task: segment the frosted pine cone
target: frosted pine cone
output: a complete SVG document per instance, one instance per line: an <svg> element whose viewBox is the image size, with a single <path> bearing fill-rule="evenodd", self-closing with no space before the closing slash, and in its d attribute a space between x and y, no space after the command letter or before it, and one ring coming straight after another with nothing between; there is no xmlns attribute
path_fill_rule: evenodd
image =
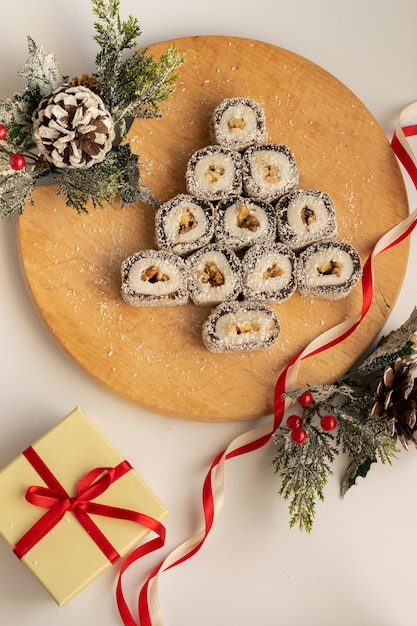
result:
<svg viewBox="0 0 417 626"><path fill-rule="evenodd" d="M386 415L392 419L391 436L395 439L399 439L404 448L408 449L408 443L413 443L417 448L417 426L416 422L417 414L417 393L416 364L398 357L394 364L386 367L376 390L376 400L371 413L376 416Z"/></svg>
<svg viewBox="0 0 417 626"><path fill-rule="evenodd" d="M80 85L64 85L42 100L33 115L33 138L41 154L58 168L87 168L103 160L112 147L112 143L115 137L114 123L101 98L87 87Z"/></svg>

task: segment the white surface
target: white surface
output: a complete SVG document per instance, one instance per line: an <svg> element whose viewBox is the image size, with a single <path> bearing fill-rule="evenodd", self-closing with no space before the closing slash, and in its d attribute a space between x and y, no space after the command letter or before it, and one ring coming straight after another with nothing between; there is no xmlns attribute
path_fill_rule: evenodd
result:
<svg viewBox="0 0 417 626"><path fill-rule="evenodd" d="M226 463L226 505L199 555L161 577L160 598L166 626L253 626L414 626L417 496L413 478L417 471L417 452L401 453L393 467L379 466L341 501L339 497L339 479L344 463L341 459L326 490L326 503L318 506L314 530L310 536L288 529L288 505L277 496L279 481L272 471L273 445ZM131 606L135 607L135 595L153 565L202 526L201 487L211 461L233 438L255 424L209 424L184 422L144 412L107 393L87 377L61 352L35 313L22 281L16 242L16 220L0 223L1 344L0 355L1 425L0 468L79 404L128 459L169 508L166 547L137 565L125 585ZM415 0L349 0L258 0L253 5L235 0L138 2L122 0L122 15L135 14L143 30L140 45L197 34L239 36L262 40L301 54L335 75L362 100L390 137L401 109L417 98L417 5ZM64 72L72 75L92 70L97 48L92 40L93 18L88 0L21 0L4 6L0 44L1 71L0 98L7 98L23 84L16 74L26 59L26 34L56 54ZM96 624L112 626L120 623L113 592L117 567L105 574L62 609L58 608L2 539L0 543L0 610L1 624L59 626ZM385 330L401 325L417 301L414 266L417 260L417 239L414 233L409 266L400 297ZM417 194L409 185L411 209L417 206Z"/></svg>

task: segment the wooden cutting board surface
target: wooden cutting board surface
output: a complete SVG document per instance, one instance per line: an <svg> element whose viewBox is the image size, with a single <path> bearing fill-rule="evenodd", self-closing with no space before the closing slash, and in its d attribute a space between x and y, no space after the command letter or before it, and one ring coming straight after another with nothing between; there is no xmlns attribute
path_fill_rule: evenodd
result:
<svg viewBox="0 0 417 626"><path fill-rule="evenodd" d="M140 203L120 210L118 204L80 215L65 206L64 197L56 195L56 187L47 186L36 189L34 206L28 205L19 221L19 239L23 272L35 307L57 342L86 372L112 392L149 411L183 419L206 421L234 421L255 418L272 413L275 381L291 357L322 332L358 312L361 306L360 284L346 299L336 302L294 296L284 304L274 306L282 327L278 343L268 351L225 355L210 354L201 343L201 327L210 310L192 305L170 308L131 308L120 299L120 266L123 259L141 248L154 248L154 210ZM132 151L140 155L142 182L150 187L160 204L185 191L186 162L194 151L209 144L209 121L212 111L225 97L250 96L264 108L270 142L286 143L294 153L300 173L299 187L321 189L331 195L335 204L340 236L355 246L364 261L381 235L408 215L407 196L400 171L386 137L368 110L343 84L315 64L282 48L247 39L223 37L196 37L177 40L177 47L187 55L174 93L165 105L163 118L135 121L129 132ZM408 260L408 241L376 258L376 289L371 310L354 334L335 349L304 361L300 369L299 386L332 380L351 367L380 332L398 295ZM157 58L166 48L167 42L150 47L150 52Z"/></svg>

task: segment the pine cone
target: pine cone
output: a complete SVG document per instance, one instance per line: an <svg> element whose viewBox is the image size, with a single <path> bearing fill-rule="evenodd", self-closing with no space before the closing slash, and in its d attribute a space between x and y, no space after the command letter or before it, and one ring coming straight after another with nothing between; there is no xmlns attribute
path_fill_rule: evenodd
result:
<svg viewBox="0 0 417 626"><path fill-rule="evenodd" d="M41 154L58 168L87 168L103 160L112 147L112 143L115 137L114 123L101 98L87 87L80 85L64 85L42 100L33 115L33 138Z"/></svg>
<svg viewBox="0 0 417 626"><path fill-rule="evenodd" d="M83 74L83 75L72 78L71 82L71 86L75 87L76 86L83 86L88 88L96 94L100 95L102 90L101 87L94 78L87 74Z"/></svg>
<svg viewBox="0 0 417 626"><path fill-rule="evenodd" d="M392 419L390 434L395 439L399 439L404 448L408 450L408 443L412 442L417 447L416 433L417 429L416 421L417 415L417 381L415 377L416 369L415 363L398 358L394 364L386 367L376 390L376 400L372 409L371 414L378 417L384 415Z"/></svg>

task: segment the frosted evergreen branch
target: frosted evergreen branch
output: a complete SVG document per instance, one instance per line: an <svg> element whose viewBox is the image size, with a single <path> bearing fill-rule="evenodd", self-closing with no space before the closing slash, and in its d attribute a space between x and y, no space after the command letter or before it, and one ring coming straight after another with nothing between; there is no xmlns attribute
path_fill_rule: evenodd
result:
<svg viewBox="0 0 417 626"><path fill-rule="evenodd" d="M369 417L364 413L361 421L345 412L336 409L335 414L338 420L337 444L342 452L348 455L350 462L341 485L341 492L342 498L355 483L358 477L365 478L373 463L378 462L391 464L399 451L395 441L390 435L392 419Z"/></svg>
<svg viewBox="0 0 417 626"><path fill-rule="evenodd" d="M102 89L102 96L111 113L118 98L118 91L121 86L121 77L123 62L123 54L124 50L133 48L136 43L136 39L141 33L137 20L131 15L126 23L121 21L119 13L120 0L93 0L93 12L99 19L94 24L96 33L93 37L102 49L96 56L96 70L94 76Z"/></svg>
<svg viewBox="0 0 417 626"><path fill-rule="evenodd" d="M171 45L157 62L147 50L137 51L131 57L124 60L123 55L124 50L134 48L136 44L136 39L141 33L137 20L131 16L124 23L119 19L119 2L115 0L94 0L92 9L99 19L95 24L96 34L94 38L102 48L96 57L96 70L93 76L102 89L102 96L116 124L119 124L119 131L121 139L125 137L127 126L127 119L137 117L148 118L160 115L158 103L165 100L172 92L177 76L174 72L184 60L184 56L178 53L175 45Z"/></svg>
<svg viewBox="0 0 417 626"><path fill-rule="evenodd" d="M35 89L39 91L40 96L43 97L49 94L60 85L63 81L59 65L54 54L45 52L42 46L38 46L32 38L28 36L28 55L27 60L22 70L18 74L27 80L27 89L30 91Z"/></svg>
<svg viewBox="0 0 417 626"><path fill-rule="evenodd" d="M22 172L9 171L9 172L3 170L0 174L0 216L3 218L10 218L15 213L22 215L26 201L32 202L32 193L35 184L34 179L30 174L24 171Z"/></svg>
<svg viewBox="0 0 417 626"><path fill-rule="evenodd" d="M159 102L165 101L173 91L175 82L179 76L175 72L184 61L184 55L180 54L173 43L156 63L152 57L147 57L143 51L137 52L131 60L127 61L122 70L121 80L124 89L119 91L120 95L119 101L113 108L113 116L116 122L123 123L124 119L137 117L144 118L160 116Z"/></svg>
<svg viewBox="0 0 417 626"><path fill-rule="evenodd" d="M137 19L130 15L125 23L120 20L120 0L93 0L93 13L99 18L94 24L96 33L94 38L103 49L110 49L118 51L134 48L136 44L136 39L142 34Z"/></svg>
<svg viewBox="0 0 417 626"><path fill-rule="evenodd" d="M23 149L30 149L34 144L32 136L32 113L37 107L40 101L45 95L50 93L63 81L57 61L52 53L45 53L44 49L28 37L28 54L25 66L18 74L27 80L27 84L22 94L15 94L12 99L0 100L0 123L7 127L9 138Z"/></svg>
<svg viewBox="0 0 417 626"><path fill-rule="evenodd" d="M311 531L315 514L316 499L324 500L324 488L332 472L331 465L335 458L336 454L333 435L311 425L308 438L302 445L292 442L289 429L284 429L275 440L279 451L273 462L276 473L280 475L282 483L279 493L286 500L290 500L289 510L290 514L290 528L298 525L300 530Z"/></svg>
<svg viewBox="0 0 417 626"><path fill-rule="evenodd" d="M88 203L92 204L94 208L100 208L113 201L116 196L120 194L121 206L135 202L141 201L155 207L159 206L150 191L139 183L139 170L137 166L137 156L132 154L128 145L113 148L104 161L86 169L72 169L64 168L54 173L54 179L59 185L59 194L65 195L67 205L73 207L79 212L88 212Z"/></svg>
<svg viewBox="0 0 417 626"><path fill-rule="evenodd" d="M405 357L413 355L416 351L415 341L417 332L417 308L414 308L408 319L397 329L381 340L378 346L372 353L358 368L358 374L365 376L371 373L385 368L388 364L393 362L397 357Z"/></svg>

